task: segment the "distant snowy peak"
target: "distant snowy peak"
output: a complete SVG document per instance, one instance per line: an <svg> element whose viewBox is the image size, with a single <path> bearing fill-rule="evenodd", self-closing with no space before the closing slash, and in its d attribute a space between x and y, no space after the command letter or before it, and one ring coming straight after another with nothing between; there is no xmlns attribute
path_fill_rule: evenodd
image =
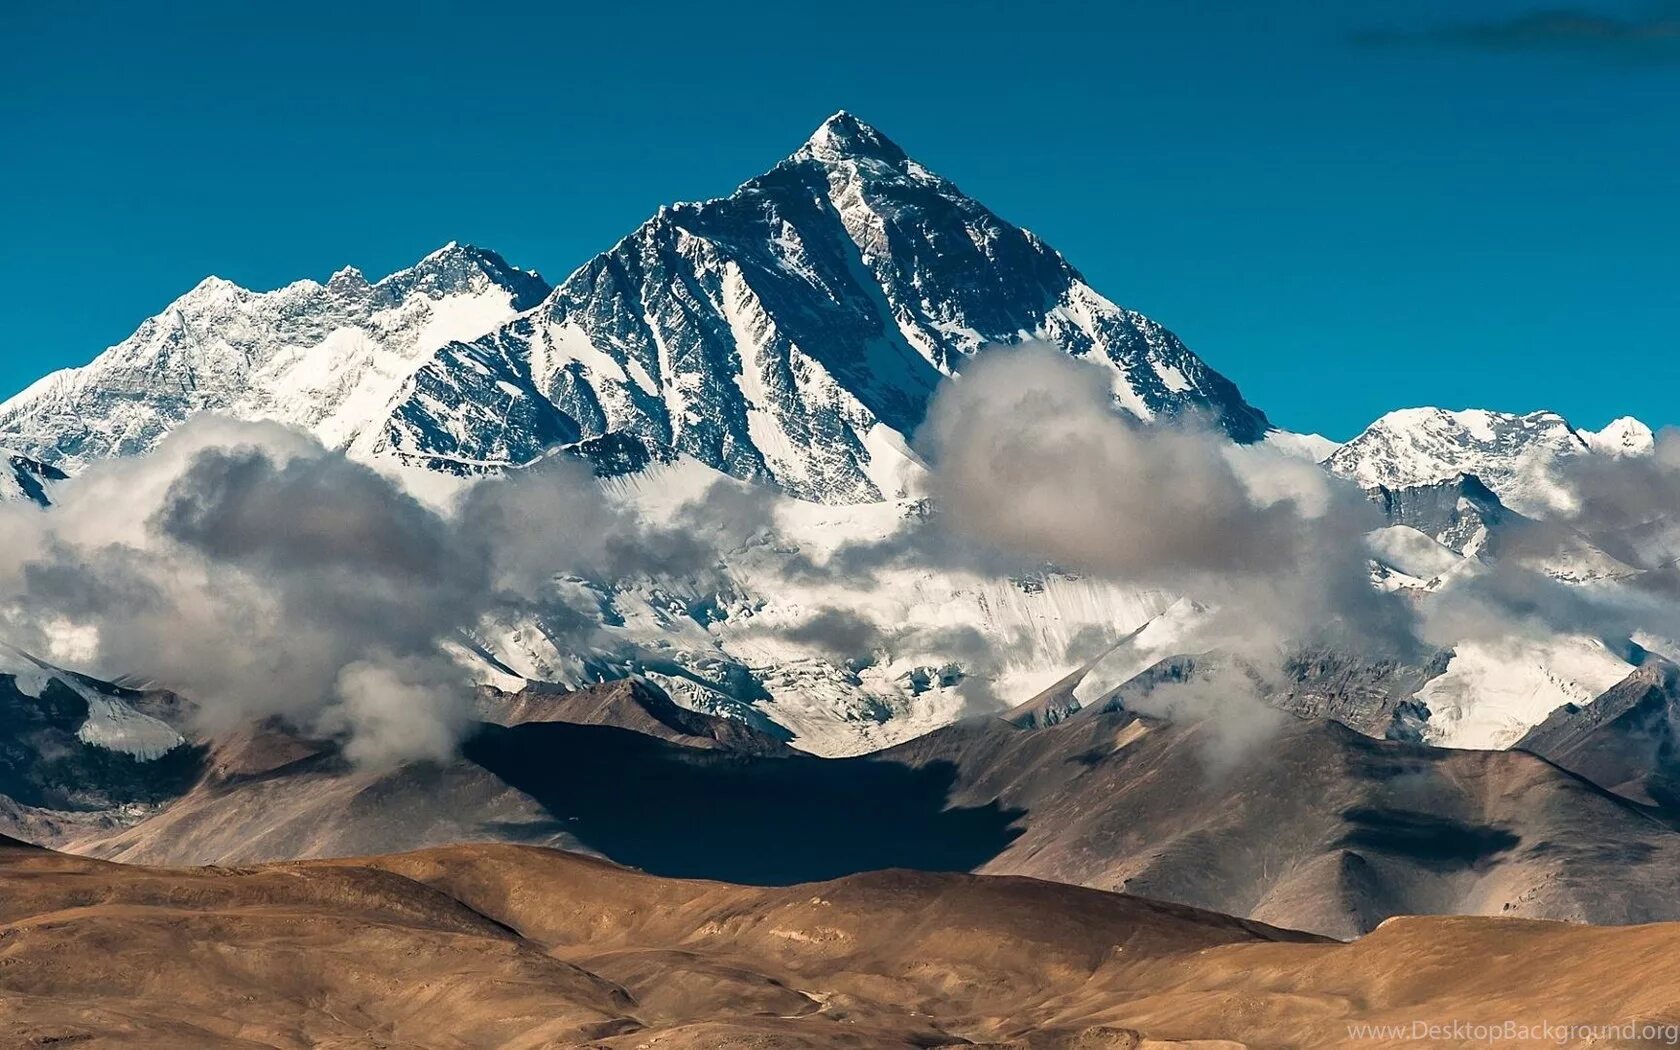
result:
<svg viewBox="0 0 1680 1050"><path fill-rule="evenodd" d="M1269 429L1264 416L1165 328L1098 295L1065 260L1032 234L1007 223L905 154L883 134L849 114L839 112L784 162L722 199L665 207L617 245L578 269L537 309L483 338L445 347L414 375L383 428L376 448L431 467L470 470L528 461L551 447L613 434L630 436L658 454L681 453L740 478L770 483L805 499L842 503L891 497L911 460L906 444L938 383L984 345L1042 340L1108 368L1117 402L1144 419L1194 409L1208 413L1237 441L1256 441Z"/></svg>
<svg viewBox="0 0 1680 1050"><path fill-rule="evenodd" d="M1580 436L1595 451L1610 455L1643 455L1652 452L1655 447L1655 437L1649 426L1632 417L1622 417L1615 420L1599 431L1579 431Z"/></svg>
<svg viewBox="0 0 1680 1050"><path fill-rule="evenodd" d="M383 419L403 382L434 350L454 340L476 338L539 302L550 289L539 276L514 268L492 251L451 243L411 267L372 283L353 267L341 270L324 283L304 279L271 292L255 292L218 277L209 277L88 365L51 374L0 406L0 440L26 455L73 470L94 459L144 452L192 414L210 409L248 418L276 419L312 429L331 445L350 446L369 423Z"/></svg>
<svg viewBox="0 0 1680 1050"><path fill-rule="evenodd" d="M1315 463L1322 463L1341 447L1340 443L1315 433L1297 433L1274 428L1266 433L1263 439L1265 445L1285 455Z"/></svg>
<svg viewBox="0 0 1680 1050"><path fill-rule="evenodd" d="M1543 517L1567 501L1556 475L1561 462L1568 457L1596 452L1640 454L1652 448L1650 430L1633 419L1619 420L1597 434L1578 431L1556 413L1542 411L1521 415L1481 410L1450 411L1434 408L1397 410L1382 417L1327 458L1326 467L1368 488L1404 489L1433 484L1471 474L1498 495L1505 505L1526 515Z"/></svg>

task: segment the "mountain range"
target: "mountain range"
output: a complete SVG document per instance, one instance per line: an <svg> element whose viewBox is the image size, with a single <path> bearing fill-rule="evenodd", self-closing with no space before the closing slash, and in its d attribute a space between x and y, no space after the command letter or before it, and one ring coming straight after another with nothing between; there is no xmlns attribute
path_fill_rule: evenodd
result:
<svg viewBox="0 0 1680 1050"><path fill-rule="evenodd" d="M0 495L47 503L52 485L98 460L144 453L184 420L203 410L297 425L356 457L449 476L501 471L560 452L586 456L603 474L644 473L643 490L681 483L667 473L719 472L837 509L794 530L796 544L821 544L821 532L890 533L915 511L921 465L915 437L934 389L982 347L1038 341L1104 368L1118 406L1144 420L1195 412L1232 438L1316 461L1367 489L1399 528L1385 538L1378 568L1393 585L1425 590L1430 580L1513 548L1551 574L1590 581L1639 572L1587 541L1529 549L1542 530L1512 526L1555 511L1559 466L1582 456L1645 455L1653 435L1631 419L1588 433L1553 415L1417 409L1393 412L1344 445L1281 431L1163 326L1102 296L1048 244L995 215L852 114L838 112L787 159L722 199L668 206L555 286L483 249L451 243L410 268L372 282L353 269L259 293L210 277L86 366L53 373L0 405L0 445L14 449ZM1089 657L1075 639L1136 635L1173 597L1052 576L1048 587L969 579L908 580L888 595L845 595L855 612L885 623L971 624L1008 659L988 668L948 651L894 655L863 670L779 639L812 614L815 595L784 592L785 572L761 552L731 567L736 593L684 599L759 614L748 640L742 618L681 612L673 625L663 592L613 590L600 596L615 649L582 653L555 646L539 621L488 623L473 642L481 678L508 687L528 679L578 685L605 674L646 673L693 707L776 721L825 754L869 750L936 727L963 708L949 691L985 676L1010 703L1037 693ZM1446 707L1515 660L1538 689L1524 723L1495 730L1506 743L1561 704L1586 701L1628 673L1632 662L1579 639L1544 639L1520 653L1461 650L1440 685ZM1487 739L1445 732L1433 737L1444 744Z"/></svg>
<svg viewBox="0 0 1680 1050"><path fill-rule="evenodd" d="M193 414L211 410L244 418L274 419L309 429L334 446L368 451L377 446L384 417L425 357L453 340L474 337L540 302L550 289L539 276L513 268L492 252L451 243L408 269L371 283L355 268L343 268L324 283L304 279L272 292L253 292L214 276L206 279L88 365L52 373L0 406L0 442L71 473L98 459L144 453Z"/></svg>
<svg viewBox="0 0 1680 1050"><path fill-rule="evenodd" d="M1055 251L918 164L878 131L845 112L834 114L795 154L724 199L669 206L554 288L487 251L453 244L371 285L354 269L259 294L211 277L87 366L53 374L0 406L0 438L26 454L72 469L99 457L140 453L195 411L212 410L303 425L332 445L451 471L472 472L524 464L561 445L618 434L633 437L655 455L685 455L735 477L771 483L801 498L856 503L894 494L892 480L937 383L985 345L1041 340L1111 369L1118 402L1143 419L1193 409L1210 413L1236 441L1258 441L1269 428L1264 416L1162 326L1101 296Z"/></svg>
<svg viewBox="0 0 1680 1050"><path fill-rule="evenodd" d="M211 276L87 365L52 373L0 405L0 441L14 457L71 473L100 458L140 454L197 411L283 421L312 431L327 445L458 473L505 469L585 441L584 452L606 454L612 437L630 438L657 459L678 456L821 503L872 502L902 494L908 450L934 388L982 347L1041 341L1110 371L1116 404L1143 420L1200 412L1238 442L1269 441L1368 487L1404 488L1471 474L1518 512L1544 511L1557 460L1580 454L1646 454L1654 442L1649 428L1630 418L1589 433L1553 414L1409 409L1389 413L1346 444L1276 430L1240 392L1159 323L1112 303L1036 235L1010 224L910 157L881 132L842 110L785 160L722 199L670 205L554 287L489 250L451 243L411 267L371 283L355 268L259 293Z"/></svg>
<svg viewBox="0 0 1680 1050"><path fill-rule="evenodd" d="M1243 654L1191 642L1217 612L1160 586L1134 585L1048 566L1030 576L912 565L814 580L805 567L847 544L892 542L930 513L921 429L934 393L985 347L1040 343L1099 367L1116 406L1143 425L1193 415L1237 447L1346 480L1370 503L1369 568L1374 585L1423 609L1453 586L1517 569L1581 596L1647 595L1666 587L1665 549L1581 522L1565 482L1580 465L1649 459L1658 439L1631 418L1588 432L1549 412L1396 410L1344 444L1281 430L1163 326L1106 298L1040 238L1003 220L844 111L774 168L716 200L670 205L555 285L487 250L454 243L377 282L352 269L262 293L210 277L85 366L51 374L0 405L0 499L44 506L96 464L143 455L200 412L291 424L356 460L449 490L559 456L587 460L607 497L653 521L671 518L678 499L729 479L775 495L774 526L730 549L705 579L558 580L572 601L487 617L459 640L457 656L481 684L471 732L454 761L372 770L355 766L334 740L279 720L202 733L190 698L101 667L105 680L14 653L0 667L4 817L21 836L131 862L237 864L502 839L590 851L658 873L769 883L831 877L887 865L1027 875L1139 893L1336 936L1356 935L1401 912L1477 912L1609 922L1675 918L1673 777L1673 640L1531 622L1519 633L1466 632L1425 653L1377 660L1328 647L1298 647L1264 672ZM1151 710L1149 696L1170 685L1217 691L1241 679L1280 720L1228 769L1208 757L1235 709L1177 718ZM851 827L858 807L880 815L878 827Z"/></svg>

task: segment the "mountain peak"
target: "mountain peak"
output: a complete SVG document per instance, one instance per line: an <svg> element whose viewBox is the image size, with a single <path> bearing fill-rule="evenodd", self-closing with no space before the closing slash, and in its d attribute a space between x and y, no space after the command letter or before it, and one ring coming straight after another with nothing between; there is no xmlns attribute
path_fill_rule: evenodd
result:
<svg viewBox="0 0 1680 1050"><path fill-rule="evenodd" d="M421 259L419 265L443 259L482 257L487 251L472 245L465 245L455 240L450 240L445 244L429 253Z"/></svg>
<svg viewBox="0 0 1680 1050"><path fill-rule="evenodd" d="M908 159L904 151L878 130L845 110L839 110L824 121L809 138L800 152L825 163L834 163L845 160L874 160L890 164L900 163Z"/></svg>
<svg viewBox="0 0 1680 1050"><path fill-rule="evenodd" d="M1655 448L1655 436L1649 426L1632 417L1620 417L1597 432L1581 430L1579 435L1596 451L1611 455L1641 455L1650 453Z"/></svg>
<svg viewBox="0 0 1680 1050"><path fill-rule="evenodd" d="M353 266L345 266L333 274L329 279L327 286L330 288L339 289L357 287L366 287L368 283L362 271Z"/></svg>
<svg viewBox="0 0 1680 1050"><path fill-rule="evenodd" d="M916 466L907 445L940 382L985 346L1035 338L1110 369L1117 404L1140 419L1170 418L1188 410L1210 411L1234 440L1251 443L1270 429L1264 416L1166 329L1098 294L1056 251L915 162L877 129L842 110L827 118L794 154L722 198L666 206L612 248L573 272L536 312L430 362L386 418L380 447L419 465L514 465L546 454L555 446L614 435L633 438L657 455L684 455L740 479L771 483L797 498L836 503L875 502L907 491Z"/></svg>
<svg viewBox="0 0 1680 1050"><path fill-rule="evenodd" d="M209 275L180 297L181 300L194 300L212 297L233 295L247 290L233 282L215 275Z"/></svg>
<svg viewBox="0 0 1680 1050"><path fill-rule="evenodd" d="M502 256L492 250L467 243L452 240L427 254L409 269L413 271L433 271L441 269L473 268L493 272L513 269Z"/></svg>
<svg viewBox="0 0 1680 1050"><path fill-rule="evenodd" d="M452 269L474 269L496 271L508 268L508 264L501 256L490 250L452 240L423 257L409 270L425 272Z"/></svg>
<svg viewBox="0 0 1680 1050"><path fill-rule="evenodd" d="M550 288L538 273L514 267L495 251L451 240L442 247L428 254L412 267L384 278L379 285L400 289L405 293L417 290L433 296L462 292L487 278L514 293L517 310L529 309L549 293Z"/></svg>
<svg viewBox="0 0 1680 1050"><path fill-rule="evenodd" d="M1387 413L1325 460L1330 471L1352 479L1365 488L1401 489L1451 480L1461 474L1473 475L1511 509L1532 517L1546 517L1561 496L1554 470L1563 458L1595 450L1591 442L1554 411L1539 411L1522 414L1472 409L1415 408Z"/></svg>

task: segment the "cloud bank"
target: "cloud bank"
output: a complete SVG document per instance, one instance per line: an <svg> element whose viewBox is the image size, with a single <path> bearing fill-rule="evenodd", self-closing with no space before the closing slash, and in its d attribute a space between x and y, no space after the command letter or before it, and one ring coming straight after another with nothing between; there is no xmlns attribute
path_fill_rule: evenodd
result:
<svg viewBox="0 0 1680 1050"><path fill-rule="evenodd" d="M722 482L661 525L652 525L605 500L586 466L558 459L471 486L448 512L419 502L392 479L289 428L203 416L188 423L147 456L98 464L62 487L51 511L18 505L1 509L0 630L8 641L51 660L99 674L136 676L178 690L196 702L204 729L215 731L252 718L281 714L300 726L347 737L349 755L367 763L447 755L470 719L471 687L449 647L486 614L559 600L546 592L557 573L610 581L645 574L700 575L718 562L719 550L758 524L734 485ZM575 616L580 633L592 622Z"/></svg>
<svg viewBox="0 0 1680 1050"><path fill-rule="evenodd" d="M931 466L931 537L905 551L872 552L877 556L920 558L932 549L977 559L980 568L1053 566L1187 595L1215 610L1207 625L1226 649L1255 653L1310 636L1388 652L1410 650L1417 640L1408 605L1370 586L1365 535L1383 520L1358 491L1314 465L1262 447L1234 446L1212 427L1192 417L1143 425L1115 408L1105 372L1053 349L1031 346L982 355L938 393L915 441Z"/></svg>
<svg viewBox="0 0 1680 1050"><path fill-rule="evenodd" d="M789 588L820 579L835 594L881 582L895 569L1023 578L1055 570L1188 598L1198 612L1177 644L1186 655L1220 651L1244 670L1210 682L1138 698L1138 708L1176 719L1222 717L1239 723L1221 739L1249 742L1276 726L1275 715L1246 700L1284 681L1287 652L1306 643L1372 659L1414 660L1465 638L1586 631L1627 647L1640 632L1680 637L1680 588L1653 571L1638 587L1582 588L1503 564L1465 574L1423 605L1372 585L1368 534L1386 522L1352 484L1269 448L1237 446L1195 417L1141 424L1115 407L1106 371L1053 349L1029 346L984 352L939 388L914 443L928 470L923 510L894 532L808 556L777 542L777 495L723 478L649 519L606 493L584 464L559 458L468 485L446 509L418 501L399 482L288 427L200 416L144 457L100 463L58 489L54 508L0 507L0 638L70 668L150 680L191 697L208 732L270 715L344 738L350 756L368 764L447 756L471 722L471 687L454 647L485 619L532 618L560 652L587 653L623 643L604 634L595 590L556 585L574 579L607 590L630 581L677 581L686 593L729 592L731 555L757 545ZM1044 640L1019 631L880 623L839 605L774 628L780 639L856 672L886 658L937 670L976 713L1027 699L996 694L993 682L1017 662L1045 661ZM1643 568L1671 564L1680 548L1680 436L1666 433L1650 458L1581 457L1567 481L1579 510L1567 527ZM1071 670L1118 640L1085 630L1056 655Z"/></svg>

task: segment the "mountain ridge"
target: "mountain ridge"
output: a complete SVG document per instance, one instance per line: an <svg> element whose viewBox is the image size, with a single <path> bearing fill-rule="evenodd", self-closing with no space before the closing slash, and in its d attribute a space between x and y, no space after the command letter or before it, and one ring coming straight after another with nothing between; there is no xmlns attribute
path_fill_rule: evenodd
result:
<svg viewBox="0 0 1680 1050"><path fill-rule="evenodd" d="M1579 429L1555 411L1541 410L1523 414L1476 409L1455 410L1423 407L1390 411L1324 458L1325 468L1366 488L1406 489L1446 481L1468 474L1498 495L1508 508L1532 517L1567 509L1568 497L1557 474L1562 463L1579 455L1646 455L1655 447L1651 429L1632 417L1622 417L1596 432Z"/></svg>
<svg viewBox="0 0 1680 1050"><path fill-rule="evenodd" d="M324 283L306 278L267 292L252 291L217 276L207 277L87 364L50 373L0 405L0 443L71 473L96 459L145 453L177 426L200 411L219 411L249 419L275 419L312 429L328 444L349 448L419 360L450 338L480 333L540 299L549 287L538 275L514 268L493 251L451 242L412 265L371 283L354 267L341 268Z"/></svg>

